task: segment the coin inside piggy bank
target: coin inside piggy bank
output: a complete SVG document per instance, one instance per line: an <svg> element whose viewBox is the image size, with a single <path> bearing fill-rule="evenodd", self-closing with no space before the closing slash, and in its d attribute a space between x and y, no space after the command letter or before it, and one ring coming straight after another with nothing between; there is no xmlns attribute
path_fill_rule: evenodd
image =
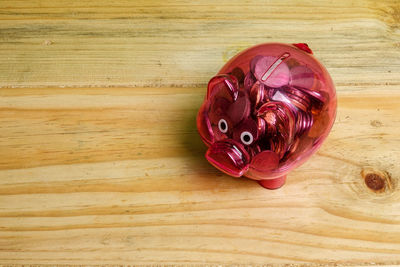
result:
<svg viewBox="0 0 400 267"><path fill-rule="evenodd" d="M334 122L336 111L336 95L334 85L330 76L325 68L314 56L307 44L289 44L267 43L252 47L243 51L228 61L217 74L209 81L206 96L197 116L197 127L203 141L208 147L205 158L216 168L231 176L238 177L244 176L256 180L265 188L274 189L281 187L285 182L288 172L305 162L320 146L329 133Z"/></svg>

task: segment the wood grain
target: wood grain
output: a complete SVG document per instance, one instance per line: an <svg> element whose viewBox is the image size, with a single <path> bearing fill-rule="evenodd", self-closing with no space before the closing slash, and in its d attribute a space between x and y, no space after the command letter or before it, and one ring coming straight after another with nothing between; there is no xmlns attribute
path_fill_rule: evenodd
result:
<svg viewBox="0 0 400 267"><path fill-rule="evenodd" d="M0 173L0 259L7 263L125 263L131 261L138 263L270 263L312 262L317 263L338 262L344 264L374 262L380 263L399 262L400 246L400 194L397 188L400 149L397 131L400 127L399 106L400 95L386 94L361 96L357 93L340 96L337 121L329 138L317 155L289 176L287 185L280 190L266 191L250 180L231 178L222 174L207 163L203 157L205 148L197 136L194 119L205 89L195 88L146 88L52 89L3 89L1 98ZM361 174L363 170L388 172L390 176L389 187L382 193L372 192L365 184Z"/></svg>
<svg viewBox="0 0 400 267"><path fill-rule="evenodd" d="M0 1L0 264L251 264L288 264L355 265L400 264L400 139L398 134L400 127L400 6L398 1L228 1L224 2L154 1ZM228 177L210 166L204 158L205 147L196 132L195 117L205 93L205 84L224 62L240 50L256 43L269 41L307 42L331 73L338 90L338 112L336 122L330 136L316 155L289 175L287 184L279 190L269 191L261 188L253 181Z"/></svg>
<svg viewBox="0 0 400 267"><path fill-rule="evenodd" d="M211 76L215 74L225 61L242 49L263 42L307 42L317 55L328 67L338 85L348 88L355 84L391 84L399 87L400 27L400 1L254 1L203 1L199 3L192 1L113 1L111 5L109 1L4 1L0 2L0 87L67 86L92 87L116 86L141 87L185 86L190 87L204 86Z"/></svg>

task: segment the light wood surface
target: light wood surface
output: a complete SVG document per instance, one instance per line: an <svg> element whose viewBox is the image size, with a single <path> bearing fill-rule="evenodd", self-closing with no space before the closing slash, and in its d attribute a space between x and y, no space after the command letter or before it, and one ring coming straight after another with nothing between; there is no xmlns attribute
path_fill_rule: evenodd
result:
<svg viewBox="0 0 400 267"><path fill-rule="evenodd" d="M146 1L47 1L0 1L0 264L262 264L290 264L297 263L350 265L400 264L400 136L400 1L392 1ZM196 132L195 115L204 97L207 80L232 56L248 46L269 41L290 42L307 42L332 75L338 94L338 114L332 132L318 153L288 176L287 184L279 190L267 191L250 180L228 177L209 165L204 158L205 147Z"/></svg>

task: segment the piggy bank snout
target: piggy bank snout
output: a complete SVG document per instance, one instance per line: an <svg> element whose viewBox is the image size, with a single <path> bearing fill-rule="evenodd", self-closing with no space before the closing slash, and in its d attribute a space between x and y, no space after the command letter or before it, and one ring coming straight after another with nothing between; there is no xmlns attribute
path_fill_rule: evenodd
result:
<svg viewBox="0 0 400 267"><path fill-rule="evenodd" d="M250 157L248 153L245 149L242 144L232 139L225 139L214 143L210 146L206 153L206 158L213 166L229 175L236 177L240 177L248 170L250 161Z"/></svg>

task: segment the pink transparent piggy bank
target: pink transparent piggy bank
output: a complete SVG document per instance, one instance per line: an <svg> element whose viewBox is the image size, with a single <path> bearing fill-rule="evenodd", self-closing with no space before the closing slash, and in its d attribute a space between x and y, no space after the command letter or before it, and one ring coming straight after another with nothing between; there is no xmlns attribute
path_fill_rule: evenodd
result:
<svg viewBox="0 0 400 267"><path fill-rule="evenodd" d="M215 167L227 174L236 177L244 176L256 180L265 188L272 189L281 187L285 182L288 172L305 162L321 145L328 134L334 122L336 111L336 95L334 86L330 76L325 68L316 60L307 44L290 44L268 43L252 47L238 54L225 64L218 74L209 81L207 94L197 116L197 127L203 141L209 147L206 153L207 160Z"/></svg>

